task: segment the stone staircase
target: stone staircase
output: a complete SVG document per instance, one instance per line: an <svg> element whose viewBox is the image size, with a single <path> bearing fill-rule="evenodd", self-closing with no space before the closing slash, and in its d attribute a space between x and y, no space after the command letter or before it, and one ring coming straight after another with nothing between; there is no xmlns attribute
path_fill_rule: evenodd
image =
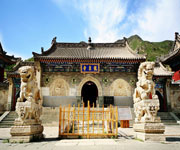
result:
<svg viewBox="0 0 180 150"><path fill-rule="evenodd" d="M179 120L180 118L180 112L175 112L175 114L178 118Z"/></svg>
<svg viewBox="0 0 180 150"><path fill-rule="evenodd" d="M162 123L164 123L166 125L178 125L177 121L175 120L169 112L158 112L158 115L161 119Z"/></svg>
<svg viewBox="0 0 180 150"><path fill-rule="evenodd" d="M43 107L42 112L42 114L40 118L41 118L43 126L47 126L58 127L59 125L59 107Z"/></svg>
<svg viewBox="0 0 180 150"><path fill-rule="evenodd" d="M13 111L9 112L9 113L0 123L0 128L10 128L13 124L14 126L14 121L18 116L16 112L14 111Z"/></svg>
<svg viewBox="0 0 180 150"><path fill-rule="evenodd" d="M103 133L103 129L102 131L103 126L102 117L103 119L102 114L103 113L96 113L96 116L94 114L94 119L97 118L96 119L93 123L92 119L93 121L93 116L91 112L89 118L90 118L89 125L89 133L93 133L93 125L94 127L94 133ZM78 124L79 124L79 132L79 133L83 133L83 121L80 121L79 121L80 122L76 121L74 123L74 129L75 131L73 132L78 133ZM85 107L84 119L84 133L87 133L88 127L88 118L87 118L88 116L86 108ZM82 120L83 118L83 114L81 111L79 114L79 118ZM107 132L106 129L107 124L104 120L104 132ZM75 119L78 119L78 113L76 113L75 116L76 116ZM100 120L101 121L96 121L97 119L98 117ZM101 108L98 109L101 110Z"/></svg>

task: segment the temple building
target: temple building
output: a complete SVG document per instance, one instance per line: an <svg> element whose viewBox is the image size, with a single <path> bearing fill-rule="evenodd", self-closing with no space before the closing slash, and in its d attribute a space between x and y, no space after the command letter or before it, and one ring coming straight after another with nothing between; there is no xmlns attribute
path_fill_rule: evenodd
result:
<svg viewBox="0 0 180 150"><path fill-rule="evenodd" d="M142 55L136 53L130 48L126 39L120 40L114 43L92 43L90 37L88 43L83 42L77 43L66 43L56 42L56 38L53 38L51 47L45 52L42 47L42 53L40 54L33 52L34 59L34 63L37 68L37 75L43 98L43 102L44 106L58 106L61 104L75 104L84 102L86 107L88 99L91 105L95 104L95 107L98 103L100 106L112 104L117 105L127 105L132 106L133 103L132 96L135 86L137 75L137 70L140 63L145 61L146 57Z"/></svg>

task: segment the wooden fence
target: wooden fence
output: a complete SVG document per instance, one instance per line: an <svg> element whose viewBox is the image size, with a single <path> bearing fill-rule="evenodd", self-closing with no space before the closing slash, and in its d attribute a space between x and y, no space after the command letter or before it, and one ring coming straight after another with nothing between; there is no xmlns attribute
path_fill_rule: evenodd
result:
<svg viewBox="0 0 180 150"><path fill-rule="evenodd" d="M104 108L104 106L100 108L98 107L94 107L94 103L92 108L90 105L88 101L88 107L84 107L84 103L82 107L81 108L79 104L78 107L75 107L75 104L72 108L70 105L67 107L61 107L60 105L59 112L59 137L62 138L87 138L108 137L117 137L118 133L118 108L113 106L107 107L109 108Z"/></svg>

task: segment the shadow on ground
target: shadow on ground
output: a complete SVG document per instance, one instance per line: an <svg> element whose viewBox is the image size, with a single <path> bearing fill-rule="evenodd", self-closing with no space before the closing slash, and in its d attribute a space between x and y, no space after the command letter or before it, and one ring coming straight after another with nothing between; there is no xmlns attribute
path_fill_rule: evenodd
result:
<svg viewBox="0 0 180 150"><path fill-rule="evenodd" d="M180 137L166 137L166 141L171 142L180 142Z"/></svg>

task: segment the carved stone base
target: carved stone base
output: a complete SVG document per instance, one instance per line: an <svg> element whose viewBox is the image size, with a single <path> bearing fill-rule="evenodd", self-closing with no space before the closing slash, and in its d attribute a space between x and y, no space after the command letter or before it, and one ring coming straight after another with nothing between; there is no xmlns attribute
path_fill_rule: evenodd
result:
<svg viewBox="0 0 180 150"><path fill-rule="evenodd" d="M135 134L135 138L140 139L144 141L165 141L166 139L164 134L154 134L146 133L136 132Z"/></svg>
<svg viewBox="0 0 180 150"><path fill-rule="evenodd" d="M165 131L165 127L163 123L135 123L133 126L134 130L136 131L135 133L135 137L144 141L165 141L165 137L164 133Z"/></svg>
<svg viewBox="0 0 180 150"><path fill-rule="evenodd" d="M161 122L160 117L157 117L157 112L159 109L159 100L157 99L146 99L148 100L143 100L135 103L134 106L135 113L136 115L135 122L138 123L138 122L140 123L144 122L145 123L149 123L154 122L159 123Z"/></svg>
<svg viewBox="0 0 180 150"><path fill-rule="evenodd" d="M10 142L13 143L19 142L23 142L27 143L25 142L35 141L39 140L43 138L43 133L42 135L43 130L43 126L39 124L40 125L35 125L19 126L12 126L10 132L10 133L12 137L10 138Z"/></svg>
<svg viewBox="0 0 180 150"><path fill-rule="evenodd" d="M165 130L165 127L163 123L135 123L133 126L133 127L136 132L151 133L162 133L163 134Z"/></svg>

